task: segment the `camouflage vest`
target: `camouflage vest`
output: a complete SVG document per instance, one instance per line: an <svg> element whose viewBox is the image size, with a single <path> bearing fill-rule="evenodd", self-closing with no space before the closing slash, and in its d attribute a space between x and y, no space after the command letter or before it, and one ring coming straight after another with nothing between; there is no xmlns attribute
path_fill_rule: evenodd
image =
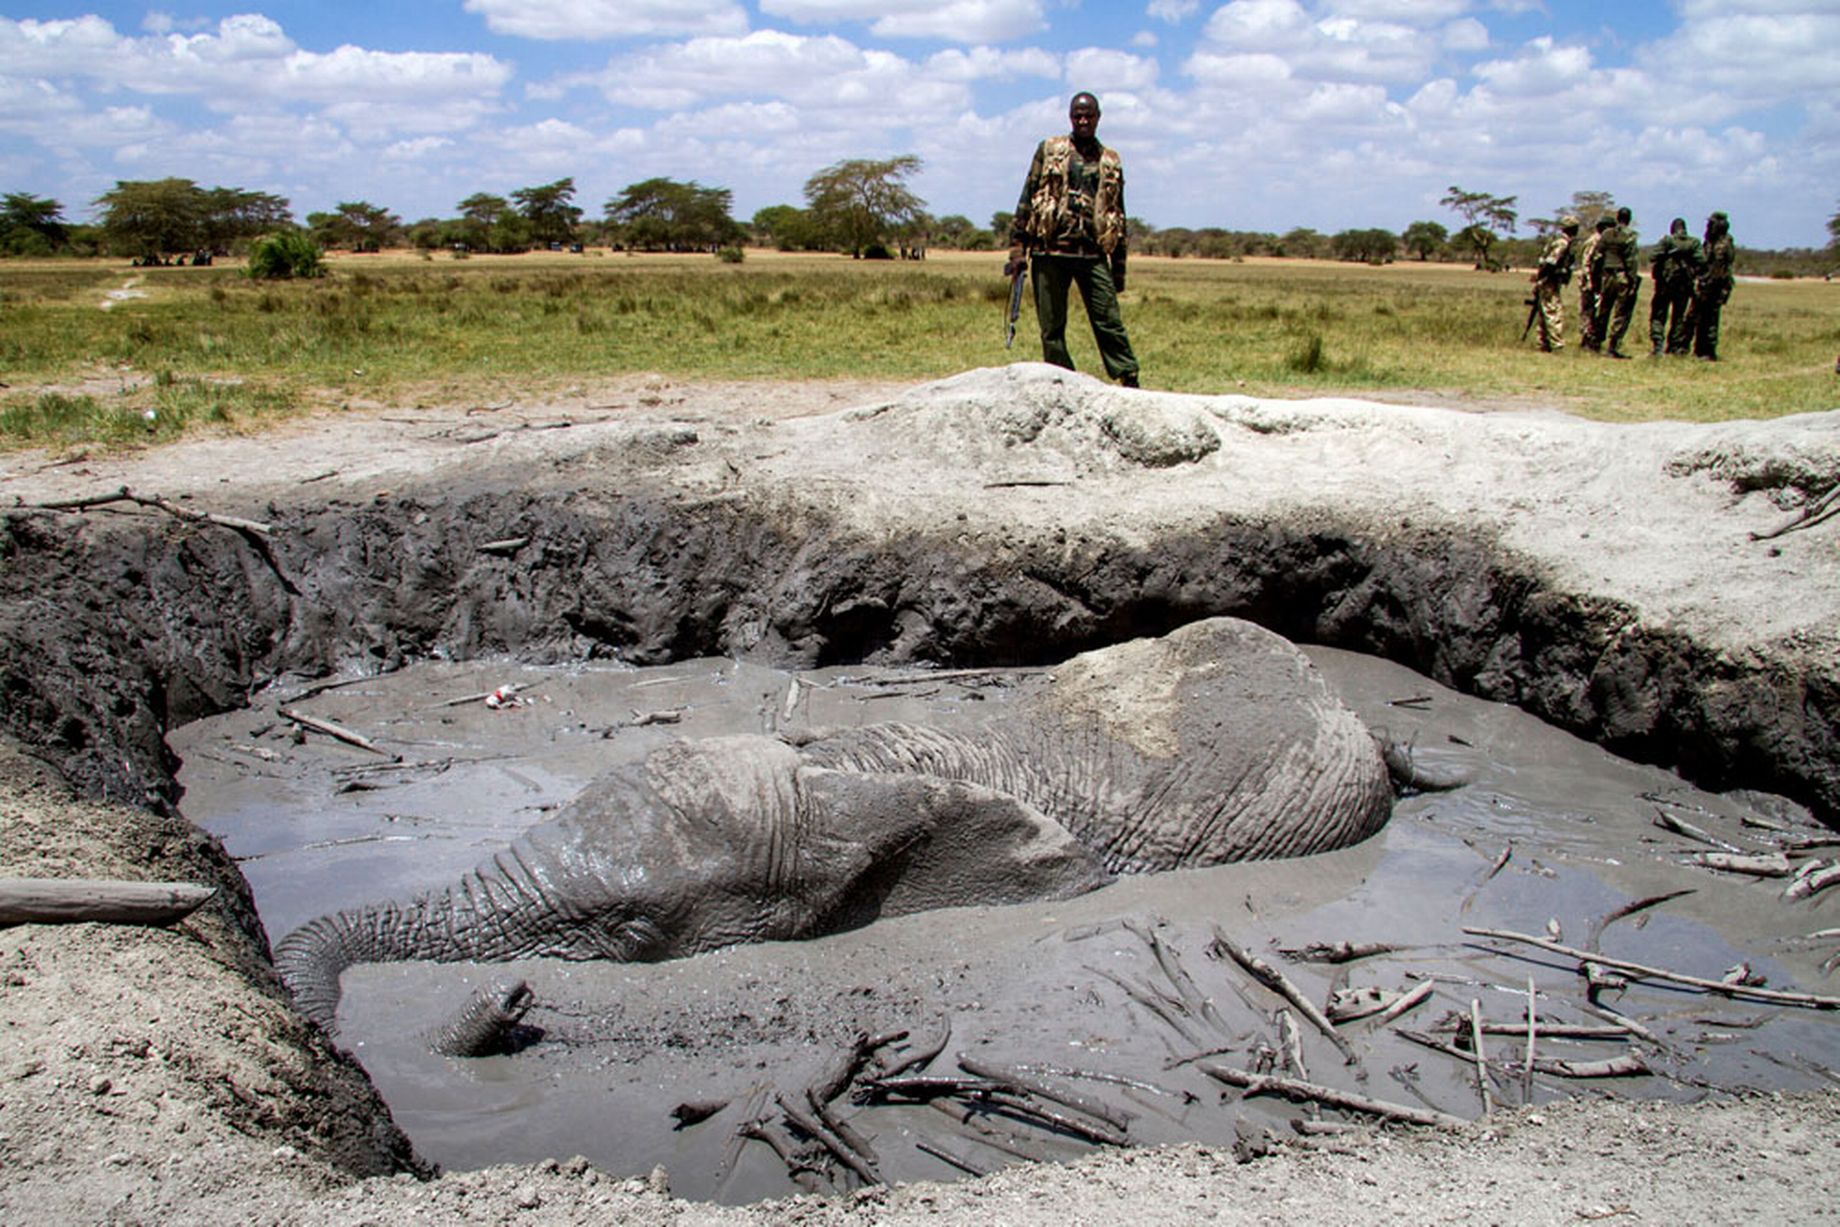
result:
<svg viewBox="0 0 1840 1227"><path fill-rule="evenodd" d="M1047 246L1074 220L1068 185L1068 170L1075 153L1072 137L1056 136L1043 141L1042 170L1036 190L1030 202L1029 233L1040 244ZM1102 146L1099 161L1099 181L1092 206L1095 237L1102 251L1110 256L1125 234L1125 218L1120 205L1123 178L1121 158L1113 149Z"/></svg>

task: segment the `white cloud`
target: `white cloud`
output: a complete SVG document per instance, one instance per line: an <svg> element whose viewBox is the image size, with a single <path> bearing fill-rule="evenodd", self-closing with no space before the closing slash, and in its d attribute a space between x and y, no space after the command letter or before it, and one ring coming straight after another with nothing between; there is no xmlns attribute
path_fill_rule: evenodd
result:
<svg viewBox="0 0 1840 1227"><path fill-rule="evenodd" d="M1500 94L1524 97L1546 95L1580 86L1591 78L1593 57L1585 47L1560 45L1546 35L1528 42L1513 59L1489 61L1475 66L1474 74Z"/></svg>
<svg viewBox="0 0 1840 1227"><path fill-rule="evenodd" d="M1146 16L1173 24L1177 23L1194 14L1199 8L1199 0L1151 0L1146 9Z"/></svg>
<svg viewBox="0 0 1840 1227"><path fill-rule="evenodd" d="M809 37L762 29L741 38L704 38L660 46L613 61L597 80L609 101L654 110L685 110L720 99L744 97L786 100L811 109L816 116L843 106L861 112L855 128L869 123L911 126L922 116L953 112L970 104L970 94L962 80L930 76L914 63L884 51L863 49L837 36Z"/></svg>
<svg viewBox="0 0 1840 1227"><path fill-rule="evenodd" d="M488 28L499 34L541 40L596 40L666 36L741 34L749 28L746 12L735 0L465 0L464 10L484 16Z"/></svg>
<svg viewBox="0 0 1840 1227"><path fill-rule="evenodd" d="M1323 7L1327 13L1361 19L1425 26L1440 24L1462 16L1473 7L1469 0L1325 0Z"/></svg>
<svg viewBox="0 0 1840 1227"><path fill-rule="evenodd" d="M1438 53L1438 40L1411 25L1332 10L1318 18L1294 0L1234 0L1216 11L1205 26L1198 54L1219 55L1271 54L1283 57L1294 74L1325 82L1350 79L1404 83L1423 79ZM1376 4L1358 7L1393 10L1410 6Z"/></svg>
<svg viewBox="0 0 1840 1227"><path fill-rule="evenodd" d="M1068 84L1098 93L1110 90L1137 90L1153 85L1158 77L1158 63L1152 59L1106 49L1087 48L1067 54L1065 68L1065 79Z"/></svg>
<svg viewBox="0 0 1840 1227"><path fill-rule="evenodd" d="M1780 0L1773 4L1688 5L1688 17L1670 37L1640 49L1634 61L1652 73L1697 81L1701 88L1727 92L1749 102L1785 100L1799 94L1831 97L1840 90L1840 56L1831 52L1840 46L1840 11L1831 2L1817 6Z"/></svg>
<svg viewBox="0 0 1840 1227"><path fill-rule="evenodd" d="M760 11L804 25L867 22L875 36L890 38L929 38L970 44L1004 42L1045 30L1042 0L908 0L760 0Z"/></svg>
<svg viewBox="0 0 1840 1227"><path fill-rule="evenodd" d="M977 47L969 50L948 49L930 57L923 63L927 75L940 80L964 82L991 80L1007 81L1025 77L1058 79L1063 71L1060 57L1040 48L1004 50L987 47Z"/></svg>

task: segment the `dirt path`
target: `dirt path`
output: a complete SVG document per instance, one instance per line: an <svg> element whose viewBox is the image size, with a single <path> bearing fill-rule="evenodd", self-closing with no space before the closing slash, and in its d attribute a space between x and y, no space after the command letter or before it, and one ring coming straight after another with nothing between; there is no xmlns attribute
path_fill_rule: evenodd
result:
<svg viewBox="0 0 1840 1227"><path fill-rule="evenodd" d="M1099 637L1118 619L1161 617L1245 595L1278 614L1307 603L1314 638L1423 656L1428 669L1635 746L1680 745L1733 771L1769 771L1819 804L1836 778L1834 700L1840 692L1840 555L1832 520L1759 541L1840 476L1840 415L1721 426L1602 427L1539 413L1468 414L1403 406L1130 395L1024 365L911 390L628 382L546 405L391 409L303 422L263 439L205 439L141 455L66 461L24 453L0 457L6 502L38 503L130 486L195 510L280 517L318 532L322 513L406 501L438 544L463 534L442 500L491 514L499 497L540 505L645 483L657 499L707 518L732 505L827 533L764 607L733 607L724 647L819 654L849 643L890 658L945 649L954 616L984 628L1062 626ZM45 768L9 756L0 785L0 874L187 877L224 883L223 899L173 931L31 926L0 930L0 1207L10 1220L358 1223L379 1221L874 1222L1324 1221L1589 1222L1815 1221L1840 1185L1832 1095L1765 1096L1691 1106L1634 1105L1611 1098L1516 1115L1454 1134L1356 1134L1285 1146L1253 1163L1191 1148L1110 1154L1070 1168L1011 1170L981 1181L732 1210L693 1205L566 1161L453 1175L428 1185L406 1175L353 1182L402 1146L376 1102L280 1002L222 853L177 820L76 798ZM912 576L910 533L960 540L982 569ZM840 592L846 579L858 604L799 607L798 591ZM30 545L41 517L18 512L13 545ZM1436 590L1442 604L1400 611L1394 600ZM686 537L686 574L712 565ZM1795 747L1765 764L1758 747Z"/></svg>

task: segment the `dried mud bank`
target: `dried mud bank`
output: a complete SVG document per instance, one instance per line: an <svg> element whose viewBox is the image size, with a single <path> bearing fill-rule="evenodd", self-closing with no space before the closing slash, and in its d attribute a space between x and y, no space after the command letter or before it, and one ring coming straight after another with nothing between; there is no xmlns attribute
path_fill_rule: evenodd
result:
<svg viewBox="0 0 1840 1227"><path fill-rule="evenodd" d="M0 718L7 736L69 777L12 756L0 784L6 873L189 878L223 884L218 900L174 931L26 927L0 933L6 1011L0 1204L59 1207L75 1217L149 1217L182 1205L195 1220L354 1221L389 1207L455 1216L470 1192L483 1222L513 1209L620 1206L639 1221L676 1219L683 1206L573 1170L475 1173L430 1188L372 1183L309 1206L357 1174L413 1170L414 1160L367 1084L282 1005L236 869L181 819L166 728L328 675L500 652L546 661L612 657L643 663L722 653L795 666L850 662L1037 663L1216 613L1249 617L1296 639L1381 654L1472 694L1508 701L1627 755L1675 767L1705 786L1768 788L1840 817L1840 560L1830 524L1754 541L1840 479L1840 414L1723 427L1607 428L1551 417L1124 393L1044 367L971 374L843 412L789 420L694 397L613 414L544 406L482 427L469 415L433 413L409 431L350 421L75 466L10 466L0 527ZM1215 1189L1227 1183L1216 1159L1117 1159L1098 1189ZM216 522L133 504L54 509L125 486ZM933 1210L933 1194L859 1208L876 1219ZM948 1197L969 1217L1021 1176ZM1829 1102L1790 1100L1797 1121L1832 1114ZM1609 1195L1566 1214L1617 1210Z"/></svg>
<svg viewBox="0 0 1840 1227"><path fill-rule="evenodd" d="M0 521L0 670L5 728L101 797L167 807L175 801L165 727L238 706L278 677L392 669L407 660L505 653L546 661L613 657L641 664L724 653L798 667L842 663L1036 664L1219 613L1250 618L1297 640L1382 655L1464 692L1513 704L1625 756L1676 768L1704 787L1757 787L1794 797L1831 822L1840 814L1840 692L1833 622L1820 607L1781 633L1739 619L1736 633L1696 634L1690 619L1620 595L1617 582L1583 583L1509 531L1539 489L1502 488L1490 514L1453 514L1405 471L1385 502L1339 498L1335 464L1385 464L1384 454L1288 458L1273 447L1263 483L1286 497L1247 503L1233 487L1197 480L1226 440L1257 473L1268 440L1356 428L1331 421L1236 420L1206 398L1165 397L1124 411L1092 380L1007 372L935 387L888 407L767 428L622 423L570 444L439 459L418 473L286 482L261 472L186 494L186 507L267 524L266 535L164 515L9 508ZM1828 421L1781 439L1653 449L1658 481L1784 514L1840 477L1840 427ZM1594 534L1643 533L1616 566L1683 569L1681 585L1730 585L1729 601L1760 603L1760 623L1779 613L1776 594L1720 579L1717 555L1694 561L1701 533L1741 533L1629 493L1621 525L1552 493L1581 552ZM1829 530L1776 569L1806 589L1837 572ZM1050 404L1020 426L999 416L1007 400ZM1584 438L1552 470L1596 459Z"/></svg>

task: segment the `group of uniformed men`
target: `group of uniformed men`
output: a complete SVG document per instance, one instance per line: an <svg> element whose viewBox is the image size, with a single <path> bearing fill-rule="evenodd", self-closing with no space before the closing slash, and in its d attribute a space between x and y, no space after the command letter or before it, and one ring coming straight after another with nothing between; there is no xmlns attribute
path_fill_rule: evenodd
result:
<svg viewBox="0 0 1840 1227"><path fill-rule="evenodd" d="M1579 304L1583 349L1617 359L1631 357L1621 348L1639 296L1639 252L1630 209L1622 208L1597 220L1594 234L1577 242L1580 222L1567 214L1545 248L1533 278L1541 349L1553 353L1563 347L1563 290L1577 270L1580 282ZM1735 250L1726 213L1714 211L1706 221L1703 241L1690 236L1684 219L1674 218L1669 233L1650 253L1649 269L1653 283L1649 320L1651 356L1692 354L1704 360L1716 361L1721 308L1732 292Z"/></svg>

